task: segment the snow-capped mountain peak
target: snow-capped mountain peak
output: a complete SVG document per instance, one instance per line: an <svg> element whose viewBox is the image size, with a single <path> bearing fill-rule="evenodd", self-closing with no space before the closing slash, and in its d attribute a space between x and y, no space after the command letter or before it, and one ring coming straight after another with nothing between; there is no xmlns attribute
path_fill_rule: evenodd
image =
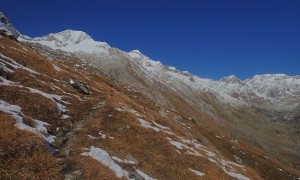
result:
<svg viewBox="0 0 300 180"><path fill-rule="evenodd" d="M133 50L131 51L127 54L131 57L129 58L136 59L150 59L148 57L143 54L138 50Z"/></svg>
<svg viewBox="0 0 300 180"><path fill-rule="evenodd" d="M300 83L300 76L290 76L283 74L266 74L262 75L257 75L252 78L245 81L248 86L252 88L256 93L257 94L262 94L260 95L271 99L281 99L286 97L290 97L294 99L296 99L300 94L299 95Z"/></svg>
<svg viewBox="0 0 300 180"><path fill-rule="evenodd" d="M4 14L3 12L0 12L0 30L3 30L11 34L14 38L18 38L20 34L14 27L10 21Z"/></svg>
<svg viewBox="0 0 300 180"><path fill-rule="evenodd" d="M30 39L19 38L20 41L26 41L30 42L37 43L44 45L56 50L58 49L63 51L70 52L96 53L97 54L108 54L108 49L111 48L106 42L102 42L93 40L88 34L82 31L70 30L71 29L56 33L52 33L48 35L42 37L38 37Z"/></svg>
<svg viewBox="0 0 300 180"><path fill-rule="evenodd" d="M131 53L139 54L143 55L142 54L139 50L132 50Z"/></svg>
<svg viewBox="0 0 300 180"><path fill-rule="evenodd" d="M222 81L226 83L234 83L238 84L242 82L241 81L236 75L230 75L230 76L222 78L222 79L219 80Z"/></svg>
<svg viewBox="0 0 300 180"><path fill-rule="evenodd" d="M60 32L56 33L52 33L44 37L50 41L53 40L60 40L60 41L72 43L77 44L81 43L83 41L93 41L93 40L89 35L82 31L68 30L67 30ZM36 39L41 39L39 38L33 38Z"/></svg>

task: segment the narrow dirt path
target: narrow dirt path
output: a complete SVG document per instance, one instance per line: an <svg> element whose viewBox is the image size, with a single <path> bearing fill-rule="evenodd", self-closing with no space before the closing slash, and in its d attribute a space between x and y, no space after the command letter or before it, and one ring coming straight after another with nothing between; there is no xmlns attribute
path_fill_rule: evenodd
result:
<svg viewBox="0 0 300 180"><path fill-rule="evenodd" d="M63 127L57 138L57 141L59 141L58 152L57 156L62 166L62 170L64 174L66 180L80 179L81 175L83 174L83 170L71 164L72 161L67 160L71 155L74 151L74 147L75 147L77 141L76 138L76 134L88 120L89 119L93 117L95 113L100 113L102 107L104 107L106 103L106 100L102 100L95 104L89 112L89 115L78 121L72 125L73 126L68 129Z"/></svg>

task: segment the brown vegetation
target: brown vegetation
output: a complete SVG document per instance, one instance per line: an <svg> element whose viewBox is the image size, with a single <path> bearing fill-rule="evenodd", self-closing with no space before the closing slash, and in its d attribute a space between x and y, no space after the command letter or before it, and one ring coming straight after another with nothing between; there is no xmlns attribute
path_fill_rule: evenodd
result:
<svg viewBox="0 0 300 180"><path fill-rule="evenodd" d="M84 173L83 178L86 179L95 179L112 180L116 179L121 180L125 180L128 179L124 177L120 178L117 178L115 174L107 167L103 165L94 159L90 158L92 157L87 157L83 156L79 158L79 162L83 167Z"/></svg>
<svg viewBox="0 0 300 180"><path fill-rule="evenodd" d="M35 135L31 133L26 131L22 131L18 129L14 126L14 121L11 117L4 113L0 112L1 119L0 134L0 169L1 179L60 179L61 177L60 167L58 162L56 158L50 153L46 146L45 142Z"/></svg>

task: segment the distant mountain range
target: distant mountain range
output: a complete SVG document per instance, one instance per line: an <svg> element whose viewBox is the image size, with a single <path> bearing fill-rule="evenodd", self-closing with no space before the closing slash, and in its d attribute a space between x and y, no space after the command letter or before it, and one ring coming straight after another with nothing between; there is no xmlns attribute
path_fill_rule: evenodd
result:
<svg viewBox="0 0 300 180"><path fill-rule="evenodd" d="M157 104L183 116L198 124L203 124L204 127L217 126L224 130L221 134L229 134L232 139L237 139L252 148L264 152L264 156L273 157L280 165L299 173L300 155L300 76L290 76L283 74L270 74L258 75L243 81L233 75L219 80L206 79L193 75L186 71L179 71L175 67L164 65L160 62L152 60L138 50L128 52L112 47L107 43L96 41L86 33L81 31L68 30L39 37L31 38L21 34L17 31L3 13L0 13L0 29L10 33L21 43L32 48L50 60L68 65L82 71L86 71L106 77L116 84L124 84L133 91L141 94ZM213 140L206 137L220 152L222 148L215 144ZM230 157L238 161L232 150L228 150ZM165 112L157 111L160 115L165 116ZM253 169L255 164L248 163ZM209 125L212 121L216 125ZM263 173L256 169L261 175Z"/></svg>
<svg viewBox="0 0 300 180"><path fill-rule="evenodd" d="M223 78L219 81L200 78L187 72L178 71L175 67L166 66L157 61L153 61L138 50L134 50L128 53L110 46L105 42L94 41L89 35L81 31L67 30L57 33L50 34L42 37L31 38L21 35L19 39L21 41L40 44L48 47L54 50L58 50L78 54L79 57L84 56L94 55L103 59L116 59L122 57L126 58L131 63L140 66L138 74L142 73L146 76L151 77L152 80L158 81L174 90L180 90L179 84L190 87L194 91L205 91L209 89L216 94L227 103L247 103L248 101L244 94L253 95L252 99L262 99L271 102L277 102L273 105L278 105L278 102L283 103L277 108L286 108L291 107L293 110L299 103L299 101L292 101L300 97L300 76L290 76L282 74L274 74L258 75L250 79L243 81L239 80L235 75ZM291 101L285 101L290 99ZM13 27L7 28L12 29ZM102 62L104 63L108 60ZM239 97L234 97L234 95Z"/></svg>

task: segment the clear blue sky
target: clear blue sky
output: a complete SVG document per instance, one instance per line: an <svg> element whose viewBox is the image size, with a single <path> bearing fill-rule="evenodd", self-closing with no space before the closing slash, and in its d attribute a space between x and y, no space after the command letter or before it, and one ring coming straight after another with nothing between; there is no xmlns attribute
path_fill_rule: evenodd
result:
<svg viewBox="0 0 300 180"><path fill-rule="evenodd" d="M138 49L153 60L159 60L164 64L174 66L181 70L186 70L201 77L217 79L234 74L243 80L256 74L275 73L283 73L291 75L300 75L300 0L164 0L86 0L82 1L70 0L0 0L0 8L11 20L16 28L22 33L33 37L45 35L52 32L57 32L67 29L82 30L91 35L95 40L108 42L112 46L127 51Z"/></svg>

